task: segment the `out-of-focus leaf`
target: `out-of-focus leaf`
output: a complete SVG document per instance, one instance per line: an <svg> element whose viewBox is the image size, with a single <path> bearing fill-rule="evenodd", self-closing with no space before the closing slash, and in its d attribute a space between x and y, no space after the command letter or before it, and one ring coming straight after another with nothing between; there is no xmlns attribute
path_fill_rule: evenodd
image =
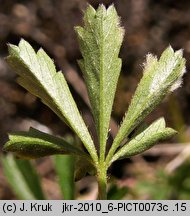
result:
<svg viewBox="0 0 190 216"><path fill-rule="evenodd" d="M45 199L40 183L39 177L34 168L29 161L23 160L19 160L15 159L12 155L2 156L2 161L4 173L7 178L7 179L13 190L19 199L24 199L28 200L35 199Z"/></svg>
<svg viewBox="0 0 190 216"><path fill-rule="evenodd" d="M91 175L95 175L95 170L93 164L81 157L77 157L76 159L75 170L75 176L74 174L75 178L74 177L75 181L79 181L81 179L86 176L87 173Z"/></svg>
<svg viewBox="0 0 190 216"><path fill-rule="evenodd" d="M111 186L108 191L107 196L108 200L120 200L127 194L128 190L128 188L126 187L119 188L115 185L111 185Z"/></svg>
<svg viewBox="0 0 190 216"><path fill-rule="evenodd" d="M79 61L79 64L84 76L88 91L90 100L92 106L92 110L99 138L100 146L100 159L103 160L105 152L105 148L109 126L111 112L119 74L121 69L121 60L118 56L122 41L124 32L123 28L119 24L119 18L113 4L107 9L101 4L96 11L93 7L89 6L86 11L84 17L84 27L77 27L75 28L77 32L81 51L83 59Z"/></svg>
<svg viewBox="0 0 190 216"><path fill-rule="evenodd" d="M84 152L78 148L73 145L69 144L68 142L61 138L56 137L39 131L33 128L29 128L31 129L27 132L16 132L9 135L9 141L5 144L3 149L6 151L10 151L15 153L18 156L22 158L35 158L56 154L69 154L81 156L90 159L88 155Z"/></svg>
<svg viewBox="0 0 190 216"><path fill-rule="evenodd" d="M61 191L63 195L64 199L69 200L73 200L75 197L75 191L74 176L75 158L75 157L68 155L55 155L54 158L55 169L58 176L59 184Z"/></svg>
<svg viewBox="0 0 190 216"><path fill-rule="evenodd" d="M67 123L80 138L86 148L95 162L97 162L98 159L95 147L91 137L85 124L79 112L75 102L71 94L68 86L62 72L57 72L54 64L51 58L41 49L36 53L30 45L29 43L22 39L18 46L12 45L9 44L9 56L7 57L7 61L16 72L19 76L18 83L30 92L41 99L43 103L52 109L61 119Z"/></svg>

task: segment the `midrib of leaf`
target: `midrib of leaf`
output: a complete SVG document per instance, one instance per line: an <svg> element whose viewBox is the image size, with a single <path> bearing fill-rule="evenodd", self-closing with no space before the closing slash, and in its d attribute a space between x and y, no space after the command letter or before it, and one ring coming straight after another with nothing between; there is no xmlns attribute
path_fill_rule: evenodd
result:
<svg viewBox="0 0 190 216"><path fill-rule="evenodd" d="M104 53L104 46L103 29L103 21L104 15L102 15L101 17L100 28L101 36L100 57L100 92L99 90L100 95L99 100L100 98L100 120L99 124L100 124L99 130L100 144L100 163L103 163L105 157L105 153L106 139L107 133L105 134L104 128L105 120L104 122L104 117L103 115L105 111L104 110L104 100L105 98L103 93L104 93L104 58L103 59Z"/></svg>

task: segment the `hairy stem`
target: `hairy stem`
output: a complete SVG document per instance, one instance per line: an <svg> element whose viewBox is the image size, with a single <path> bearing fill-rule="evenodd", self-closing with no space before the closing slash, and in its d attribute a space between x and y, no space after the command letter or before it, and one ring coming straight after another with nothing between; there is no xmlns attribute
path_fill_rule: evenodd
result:
<svg viewBox="0 0 190 216"><path fill-rule="evenodd" d="M107 166L105 166L105 163L99 163L99 166L97 174L98 188L98 199L101 200L106 200L107 198Z"/></svg>

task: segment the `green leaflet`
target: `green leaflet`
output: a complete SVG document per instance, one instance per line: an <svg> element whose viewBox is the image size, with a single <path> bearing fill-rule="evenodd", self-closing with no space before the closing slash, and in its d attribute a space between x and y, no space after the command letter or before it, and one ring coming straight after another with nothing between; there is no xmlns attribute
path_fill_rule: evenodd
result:
<svg viewBox="0 0 190 216"><path fill-rule="evenodd" d="M40 181L35 169L34 168L28 160L27 161L23 160L19 160L15 159L12 154L11 156L10 154L2 157L2 161L4 173L7 178L7 179L13 190L20 200L21 199L29 200L36 199L45 199L41 186Z"/></svg>
<svg viewBox="0 0 190 216"><path fill-rule="evenodd" d="M36 53L30 45L26 41L22 39L19 44L19 46L9 45L9 55L7 59L8 62L12 67L19 74L18 83L21 85L34 95L38 97L59 116L62 120L66 122L80 138L83 143L93 159L96 164L97 160L97 155L96 150L91 137L74 101L62 72L56 72L55 66L53 62L49 56L41 49Z"/></svg>
<svg viewBox="0 0 190 216"><path fill-rule="evenodd" d="M114 153L121 143L123 139L129 135L143 120L163 99L167 94L175 89L180 86L182 77L185 72L185 60L182 56L182 52L181 50L174 52L172 48L168 47L163 53L158 61L156 57L152 56L151 54L147 55L146 63L144 67L144 71L143 76L139 84L126 114L116 137L111 148L107 157L107 162L110 161Z"/></svg>
<svg viewBox="0 0 190 216"><path fill-rule="evenodd" d="M13 133L9 135L9 140L4 146L4 150L13 152L18 156L22 158L35 158L56 154L68 154L77 155L83 157L84 157L89 160L90 160L89 156L78 148L73 145L69 144L68 142L61 138L56 137L39 131L33 128L29 128L31 129L27 132L19 132Z"/></svg>
<svg viewBox="0 0 190 216"><path fill-rule="evenodd" d="M93 7L89 6L86 11L84 17L84 27L77 27L75 28L78 35L79 44L83 59L78 62L82 71L83 72L89 95L92 108L92 111L96 125L97 131L99 137L100 147L100 160L104 160L105 150L110 119L111 112L119 74L121 69L121 60L118 56L122 41L124 32L123 28L119 24L119 18L115 9L113 5L107 9L101 4L96 11Z"/></svg>
<svg viewBox="0 0 190 216"><path fill-rule="evenodd" d="M132 139L129 143L126 144L118 150L112 158L110 162L110 164L114 161L120 158L128 157L136 155L145 151L152 147L155 144L159 141L165 139L169 138L175 134L176 134L176 131L170 128L166 128L165 126L165 122L164 118L160 118L151 124L151 125L141 132L134 137Z"/></svg>

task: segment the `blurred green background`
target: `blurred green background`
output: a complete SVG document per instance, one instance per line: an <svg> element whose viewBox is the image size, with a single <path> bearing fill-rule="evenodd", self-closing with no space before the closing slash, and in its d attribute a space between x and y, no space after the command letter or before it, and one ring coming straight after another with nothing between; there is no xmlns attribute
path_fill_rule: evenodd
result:
<svg viewBox="0 0 190 216"><path fill-rule="evenodd" d="M184 77L183 86L171 95L167 97L159 107L145 120L149 123L159 117L164 116L168 126L178 130L179 134L172 139L156 146L142 155L116 162L109 170L110 178L110 197L114 199L114 195L120 188L125 188L124 199L190 199L190 193L190 114L190 77L189 73L190 65L190 0L162 0L158 1L148 0L117 0L113 1L59 0L0 0L0 128L0 147L6 142L8 132L19 130L27 130L31 126L43 131L63 136L72 136L72 132L46 107L36 98L15 83L16 74L9 68L4 59L7 55L7 43L18 44L21 37L29 41L36 50L42 46L55 61L57 68L62 70L68 82L83 116L92 134L94 134L93 121L89 109L87 96L82 75L77 65L76 59L80 59L81 55L73 27L82 24L83 11L89 2L96 8L101 2L107 6L114 3L126 32L120 55L123 61L123 65L115 99L112 116L110 142L117 131L118 126L130 102L132 96L142 75L143 64L146 54L150 52L159 56L164 49L170 44L175 49L184 49L184 55L187 60L187 72ZM32 162L39 173L46 196L50 199L62 199L58 184L52 159L47 157ZM76 183L76 199L95 199L97 191L97 186L94 178L88 176ZM1 162L0 165L0 199L18 199L5 178ZM1 147L0 152L2 158Z"/></svg>

